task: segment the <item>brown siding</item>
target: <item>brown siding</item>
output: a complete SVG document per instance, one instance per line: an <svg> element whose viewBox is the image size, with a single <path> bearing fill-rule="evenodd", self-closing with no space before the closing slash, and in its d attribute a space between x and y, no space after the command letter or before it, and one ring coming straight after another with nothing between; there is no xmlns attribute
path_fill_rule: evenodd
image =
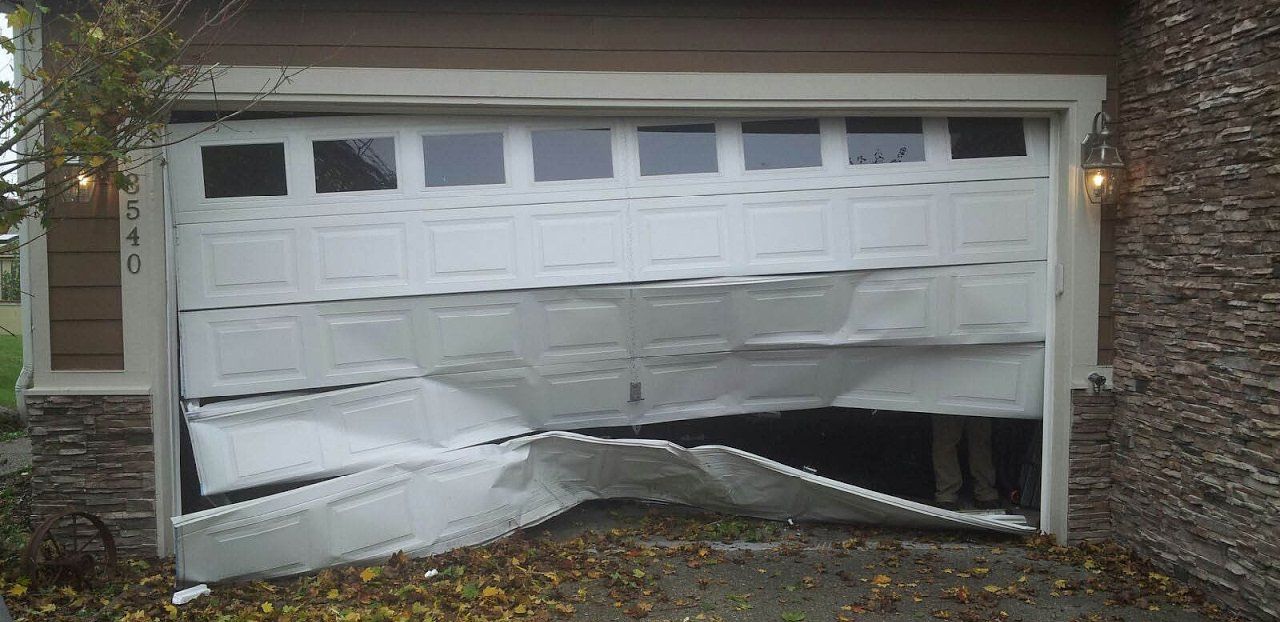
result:
<svg viewBox="0 0 1280 622"><path fill-rule="evenodd" d="M55 207L48 226L47 236L51 366L55 370L115 370L123 368L123 333L121 291L119 215L116 194L103 189L84 201L78 201L68 196Z"/></svg>
<svg viewBox="0 0 1280 622"><path fill-rule="evenodd" d="M252 4L236 25L217 34L218 47L206 51L212 60L244 64L509 69L612 70L628 71L897 72L1064 73L1115 74L1117 16L1113 3L1100 0L1068 0L1054 4L1016 2L950 3L916 0L864 3L832 2L496 2L436 2L426 11L420 3L401 1L355 3L260 0Z"/></svg>

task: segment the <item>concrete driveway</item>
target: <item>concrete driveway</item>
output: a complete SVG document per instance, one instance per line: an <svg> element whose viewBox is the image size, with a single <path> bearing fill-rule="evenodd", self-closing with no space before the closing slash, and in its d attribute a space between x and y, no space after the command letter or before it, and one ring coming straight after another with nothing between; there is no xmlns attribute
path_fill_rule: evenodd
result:
<svg viewBox="0 0 1280 622"><path fill-rule="evenodd" d="M879 620L1011 620L1044 621L1142 620L1187 622L1222 618L1193 591L1146 566L1117 547L1070 549L1053 547L1043 541L975 534L915 532L835 526L796 526L727 517L712 517L684 508L655 508L627 503L583 505L531 532L532 537L569 538L586 530L639 529L638 553L625 552L637 559L637 569L650 579L648 593L631 602L612 601L604 590L586 596L575 620L722 620L771 622Z"/></svg>

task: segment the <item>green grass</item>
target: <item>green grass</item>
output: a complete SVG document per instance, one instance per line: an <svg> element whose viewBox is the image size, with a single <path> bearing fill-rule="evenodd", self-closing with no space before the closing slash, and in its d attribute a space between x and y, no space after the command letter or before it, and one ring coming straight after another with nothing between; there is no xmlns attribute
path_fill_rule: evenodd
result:
<svg viewBox="0 0 1280 622"><path fill-rule="evenodd" d="M14 387L22 366L22 340L21 336L6 335L0 335L0 405L12 408L16 408L16 401Z"/></svg>
<svg viewBox="0 0 1280 622"><path fill-rule="evenodd" d="M31 531L29 522L30 516L30 478L29 471L0 476L0 567L13 567L28 539Z"/></svg>

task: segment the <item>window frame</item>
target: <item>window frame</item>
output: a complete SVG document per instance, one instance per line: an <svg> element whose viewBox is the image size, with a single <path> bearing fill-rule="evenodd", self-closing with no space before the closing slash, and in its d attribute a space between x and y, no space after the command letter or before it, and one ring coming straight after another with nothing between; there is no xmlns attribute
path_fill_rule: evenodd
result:
<svg viewBox="0 0 1280 622"><path fill-rule="evenodd" d="M531 190L552 189L588 189L624 186L628 179L630 152L625 140L626 124L617 119L608 118L593 119L589 118L547 119L515 124L523 134L520 148L521 164L527 157L527 188ZM612 173L611 177L594 177L571 179L537 180L536 155L534 150L533 137L535 132L565 130L593 130L608 129Z"/></svg>
<svg viewBox="0 0 1280 622"><path fill-rule="evenodd" d="M938 157L936 141L936 128L929 122L939 118L921 114L904 115L886 114L845 114L840 117L840 140L843 152L842 161L842 169L849 174L858 174L872 171L881 172L900 171L909 172L915 169L926 169L936 164ZM852 154L848 144L848 136L846 120L850 118L915 118L920 120L922 143L924 149L923 160L914 161L873 163L850 163Z"/></svg>
<svg viewBox="0 0 1280 622"><path fill-rule="evenodd" d="M402 169L404 158L401 146L401 132L394 129L382 132L375 131L351 133L333 137L325 135L317 135L309 134L305 137L308 148L307 168L312 182L308 185L312 195L319 197L376 195L401 193L406 185ZM315 142L371 139L390 138L393 142L393 152L396 158L395 169L396 187L392 188L365 190L320 192L316 187L315 150Z"/></svg>
<svg viewBox="0 0 1280 622"><path fill-rule="evenodd" d="M305 155L297 165L297 172L307 182L298 182L303 187L299 189L298 197L305 197L307 201L327 202L353 198L402 196L406 194L407 181L403 165L406 160L404 147L403 131L390 125L373 126L352 128L348 131L336 131L306 132L303 136ZM364 138L385 138L392 137L395 142L397 188L387 189L340 192L316 192L315 181L314 142L318 141L359 139Z"/></svg>
<svg viewBox="0 0 1280 622"><path fill-rule="evenodd" d="M943 123L946 160L950 165L963 166L973 163L980 165L991 165L1014 164L1029 161L1034 157L1035 150L1033 145L1032 130L1030 126L1030 117L1025 115L977 113L975 114L950 114L940 117ZM1024 155L1014 155L967 158L955 158L952 153L952 144L949 119L958 117L973 118L1016 118L1021 120L1024 151Z"/></svg>
<svg viewBox="0 0 1280 622"><path fill-rule="evenodd" d="M831 117L820 115L808 116L772 116L756 118L741 118L732 120L736 128L737 160L738 171L745 178L775 176L803 176L816 173L820 174L831 166L828 136ZM818 124L817 141L819 162L815 165L791 167L752 169L747 166L746 141L747 132L743 128L746 123L766 121L806 121L813 120Z"/></svg>
<svg viewBox="0 0 1280 622"><path fill-rule="evenodd" d="M626 148L632 170L628 171L627 182L645 185L657 185L665 183L712 181L726 178L726 159L730 157L729 138L725 130L726 121L717 115L708 117L654 118L633 119L626 124ZM678 126L680 125L712 125L716 160L716 170L708 172L661 174L655 175L643 175L640 152L640 128L658 126Z"/></svg>
<svg viewBox="0 0 1280 622"><path fill-rule="evenodd" d="M212 205L247 202L252 203L279 201L294 196L297 190L293 172L293 151L295 141L287 134L280 133L263 136L246 137L238 139L203 142L196 146L195 153L198 162L199 180L198 193L202 201ZM212 147L227 147L263 144L279 144L283 145L285 188L286 192L282 195L252 195L209 197L205 195L206 181L204 166L204 149Z"/></svg>
<svg viewBox="0 0 1280 622"><path fill-rule="evenodd" d="M469 189L478 191L510 189L514 188L515 166L512 155L512 137L511 124L507 122L500 125L482 126L461 125L456 127L448 127L415 129L413 135L416 139L416 147L419 158L419 169L422 176L415 190L431 194L449 194ZM426 168L428 163L426 150L425 139L429 137L479 134L498 134L501 138L501 159L503 167L503 182L484 184L466 184L435 186L428 185Z"/></svg>

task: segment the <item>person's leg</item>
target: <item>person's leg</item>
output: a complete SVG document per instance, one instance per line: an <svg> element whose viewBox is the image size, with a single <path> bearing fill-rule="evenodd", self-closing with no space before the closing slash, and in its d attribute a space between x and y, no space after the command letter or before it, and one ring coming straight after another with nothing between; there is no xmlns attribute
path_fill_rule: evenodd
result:
<svg viewBox="0 0 1280 622"><path fill-rule="evenodd" d="M964 417L941 415L932 415L932 457L935 476L935 500L940 503L956 503L962 482L962 477L957 452L957 447L964 430Z"/></svg>
<svg viewBox="0 0 1280 622"><path fill-rule="evenodd" d="M966 432L968 439L968 455L970 471L973 481L974 501L980 503L990 503L999 500L999 494L995 487L996 476L992 452L992 427L990 418L975 416L968 416L966 426Z"/></svg>

